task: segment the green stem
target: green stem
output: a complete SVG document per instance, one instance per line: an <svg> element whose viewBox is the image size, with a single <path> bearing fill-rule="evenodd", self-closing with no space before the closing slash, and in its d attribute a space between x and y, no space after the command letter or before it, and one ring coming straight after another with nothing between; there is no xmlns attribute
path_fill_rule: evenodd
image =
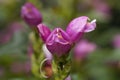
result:
<svg viewBox="0 0 120 80"><path fill-rule="evenodd" d="M39 37L38 33L34 30L35 31L31 33L30 36L30 40L32 44L33 48L33 53L31 59L32 65L31 63L32 67L32 71L35 76L39 78L42 78L42 76L40 72L40 63L44 60L45 56L43 53L42 46L43 44Z"/></svg>
<svg viewBox="0 0 120 80"><path fill-rule="evenodd" d="M71 60L69 59L70 60L66 60L66 58L62 57L60 58L54 58L53 63L52 61L52 65L53 69L52 67L54 73L53 78L53 80L65 80L66 77L70 74L71 68Z"/></svg>

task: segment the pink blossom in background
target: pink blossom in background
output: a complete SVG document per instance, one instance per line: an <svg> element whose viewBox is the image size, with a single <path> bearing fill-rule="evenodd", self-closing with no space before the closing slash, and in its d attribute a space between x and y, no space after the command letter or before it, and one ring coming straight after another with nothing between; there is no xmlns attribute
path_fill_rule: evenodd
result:
<svg viewBox="0 0 120 80"><path fill-rule="evenodd" d="M26 73L30 73L31 71L31 62L30 61L26 61L24 64L24 72Z"/></svg>
<svg viewBox="0 0 120 80"><path fill-rule="evenodd" d="M33 52L33 48L31 43L30 42L27 49L27 53L30 59L31 55L32 57Z"/></svg>
<svg viewBox="0 0 120 80"><path fill-rule="evenodd" d="M79 2L78 9L80 12L95 12L93 14L99 18L102 18L106 20L109 20L111 16L111 8L109 4L106 0L83 0Z"/></svg>
<svg viewBox="0 0 120 80"><path fill-rule="evenodd" d="M74 54L73 54L75 59L83 59L84 58L89 54L96 50L96 44L88 41L86 40L80 40L76 45L74 49Z"/></svg>
<svg viewBox="0 0 120 80"><path fill-rule="evenodd" d="M10 69L12 73L16 74L27 73L27 74L30 73L31 69L31 65L30 61L25 61L27 62L15 62L12 64L11 65Z"/></svg>
<svg viewBox="0 0 120 80"><path fill-rule="evenodd" d="M120 34L118 34L114 36L113 41L113 46L116 48L120 49Z"/></svg>
<svg viewBox="0 0 120 80"><path fill-rule="evenodd" d="M0 77L4 76L5 71L3 67L0 66Z"/></svg>
<svg viewBox="0 0 120 80"><path fill-rule="evenodd" d="M23 63L15 62L12 64L11 65L10 69L12 73L17 74L22 73L24 71L23 67Z"/></svg>
<svg viewBox="0 0 120 80"><path fill-rule="evenodd" d="M92 1L92 5L97 12L102 14L103 16L104 17L109 18L110 16L111 10L110 12L110 7L107 3L106 1L100 0L92 0L91 3Z"/></svg>
<svg viewBox="0 0 120 80"><path fill-rule="evenodd" d="M4 44L10 41L11 37L11 35L12 34L6 33L2 31L1 33L0 31L0 44Z"/></svg>
<svg viewBox="0 0 120 80"><path fill-rule="evenodd" d="M14 22L10 24L9 23L8 27L1 31L0 32L0 44L4 44L10 41L10 40L15 32L19 31L23 29L23 26L18 22Z"/></svg>
<svg viewBox="0 0 120 80"><path fill-rule="evenodd" d="M14 23L9 24L9 27L8 25L10 32L16 32L20 30L23 30L24 29L21 23L17 22L12 22Z"/></svg>

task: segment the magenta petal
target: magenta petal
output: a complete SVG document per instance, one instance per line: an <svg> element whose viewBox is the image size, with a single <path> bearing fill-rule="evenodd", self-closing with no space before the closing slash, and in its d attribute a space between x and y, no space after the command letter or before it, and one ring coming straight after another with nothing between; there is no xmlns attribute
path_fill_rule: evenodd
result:
<svg viewBox="0 0 120 80"><path fill-rule="evenodd" d="M66 30L66 31L69 35L70 36L72 41L75 42L78 38L82 37L78 35L82 34L80 33L83 32L84 29L88 19L88 17L84 16L76 18L70 22Z"/></svg>
<svg viewBox="0 0 120 80"><path fill-rule="evenodd" d="M54 55L55 55L59 57L63 55L68 53L69 52L71 48L71 44L70 39L66 32L64 31L60 28L57 28L53 30L53 31L49 36L46 42L46 45L49 51Z"/></svg>
<svg viewBox="0 0 120 80"><path fill-rule="evenodd" d="M94 30L95 30L96 26L96 20L94 18L94 20L89 23L90 22L87 23L85 27L84 32L90 32Z"/></svg>
<svg viewBox="0 0 120 80"><path fill-rule="evenodd" d="M32 4L30 3L26 3L26 4L22 6L21 13L21 15L24 20L28 25L32 26L36 26L42 22L42 16L38 9Z"/></svg>
<svg viewBox="0 0 120 80"><path fill-rule="evenodd" d="M37 26L39 34L43 41L45 42L49 35L50 35L51 31L50 30L47 26L43 24L40 24Z"/></svg>

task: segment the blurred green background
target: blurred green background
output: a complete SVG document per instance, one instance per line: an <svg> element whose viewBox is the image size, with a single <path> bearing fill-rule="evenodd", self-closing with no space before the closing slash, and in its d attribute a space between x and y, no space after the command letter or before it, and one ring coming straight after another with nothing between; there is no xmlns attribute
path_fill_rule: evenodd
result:
<svg viewBox="0 0 120 80"><path fill-rule="evenodd" d="M87 61L81 66L79 75L80 79L75 75L72 75L73 79L76 80L120 80L120 50L113 45L113 40L114 36L120 34L120 9L119 0L0 0L0 80L37 80L32 74L30 70L30 66L29 49L29 34L32 30L29 27L21 18L20 13L22 5L26 2L30 2L34 4L40 11L42 14L43 18L43 22L47 25L52 28L57 27L61 27L65 29L68 23L73 19L79 16L88 16L91 20L96 18L97 22L97 26L96 30L90 33L85 34L83 38L87 39L92 42L96 43L97 47L96 51L86 57L88 57Z"/></svg>

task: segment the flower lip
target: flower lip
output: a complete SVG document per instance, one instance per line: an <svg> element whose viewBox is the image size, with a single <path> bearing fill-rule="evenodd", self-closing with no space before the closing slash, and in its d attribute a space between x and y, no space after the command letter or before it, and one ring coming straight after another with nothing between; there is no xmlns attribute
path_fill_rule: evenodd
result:
<svg viewBox="0 0 120 80"><path fill-rule="evenodd" d="M55 28L51 34L49 36L46 42L48 45L52 45L54 42L57 43L64 45L69 44L71 43L70 39L66 32L64 31L60 28Z"/></svg>
<svg viewBox="0 0 120 80"><path fill-rule="evenodd" d="M91 22L87 22L83 31L84 32L90 32L94 30L95 30L96 26L96 19L92 20Z"/></svg>
<svg viewBox="0 0 120 80"><path fill-rule="evenodd" d="M88 19L90 19L86 16L82 16L77 18L76 18L71 21L68 25L66 29L66 33L67 32L70 37L71 35L71 38L72 42L78 41L76 40L82 36L79 36L81 32L83 32L84 29Z"/></svg>
<svg viewBox="0 0 120 80"><path fill-rule="evenodd" d="M95 23L96 21L96 19L95 19L91 21L91 23Z"/></svg>
<svg viewBox="0 0 120 80"><path fill-rule="evenodd" d="M82 37L82 33L86 32L90 32L94 30L96 27L96 20L94 20L90 22L87 21L91 20L86 16L83 16L76 18L71 21L68 25L66 29L66 33L67 32L70 37L71 35L71 41L74 42L75 42Z"/></svg>
<svg viewBox="0 0 120 80"><path fill-rule="evenodd" d="M85 25L86 25L88 19L89 21L89 18L85 16L81 16L83 17L79 17L74 19L69 23L67 28L66 31L67 32L69 32L67 33L71 35L72 34L71 31L79 32L83 32L81 31L83 30Z"/></svg>

